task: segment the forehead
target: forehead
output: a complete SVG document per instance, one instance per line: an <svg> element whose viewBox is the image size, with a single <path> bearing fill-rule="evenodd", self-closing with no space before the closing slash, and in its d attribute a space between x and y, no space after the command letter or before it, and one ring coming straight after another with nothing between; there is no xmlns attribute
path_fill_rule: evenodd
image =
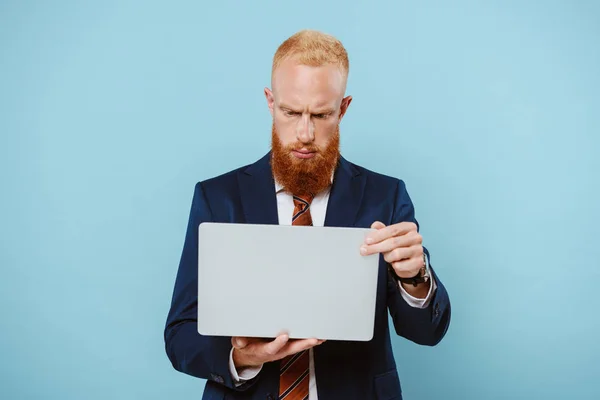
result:
<svg viewBox="0 0 600 400"><path fill-rule="evenodd" d="M327 105L332 106L341 101L344 94L345 86L345 77L341 70L338 66L329 64L317 67L299 64L292 59L288 59L281 63L278 68L274 71L272 85L276 102L287 104L291 106L303 107L307 106L318 107Z"/></svg>

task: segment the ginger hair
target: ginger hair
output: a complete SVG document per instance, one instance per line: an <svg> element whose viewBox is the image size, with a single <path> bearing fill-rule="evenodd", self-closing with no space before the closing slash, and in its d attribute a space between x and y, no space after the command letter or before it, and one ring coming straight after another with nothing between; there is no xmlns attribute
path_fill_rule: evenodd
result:
<svg viewBox="0 0 600 400"><path fill-rule="evenodd" d="M347 51L339 40L328 34L313 30L303 30L296 33L284 41L278 48L273 59L272 74L282 62L293 57L300 65L317 66L322 66L328 64L338 65L347 78L349 71L349 61Z"/></svg>

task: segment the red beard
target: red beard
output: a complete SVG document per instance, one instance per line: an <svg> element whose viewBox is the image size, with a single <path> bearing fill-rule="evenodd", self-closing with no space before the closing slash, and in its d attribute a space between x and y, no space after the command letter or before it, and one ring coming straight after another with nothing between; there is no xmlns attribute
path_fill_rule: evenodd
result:
<svg viewBox="0 0 600 400"><path fill-rule="evenodd" d="M272 132L272 146L271 165L274 176L278 183L284 187L286 191L296 195L312 194L314 196L331 185L332 174L337 166L340 156L339 145L340 147L339 126L337 127L334 135L323 149L313 144L305 145L301 143L295 143L284 147L280 140L275 127L273 123ZM315 156L309 159L298 159L290 152L303 148L315 153Z"/></svg>

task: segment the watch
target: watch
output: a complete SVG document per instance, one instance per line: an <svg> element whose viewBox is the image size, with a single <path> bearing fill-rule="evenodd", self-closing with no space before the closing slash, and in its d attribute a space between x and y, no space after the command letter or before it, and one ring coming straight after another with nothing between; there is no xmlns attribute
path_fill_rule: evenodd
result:
<svg viewBox="0 0 600 400"><path fill-rule="evenodd" d="M389 268L394 277L399 281L406 284L411 284L416 287L419 284L428 282L430 279L429 273L427 267L427 260L425 254L423 254L423 265L415 276L407 278L403 278L398 276L393 268L389 264Z"/></svg>

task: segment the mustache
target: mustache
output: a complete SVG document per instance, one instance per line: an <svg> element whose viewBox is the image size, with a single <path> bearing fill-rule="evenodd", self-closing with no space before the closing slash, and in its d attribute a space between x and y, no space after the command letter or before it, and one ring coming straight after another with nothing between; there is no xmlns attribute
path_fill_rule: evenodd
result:
<svg viewBox="0 0 600 400"><path fill-rule="evenodd" d="M286 146L285 148L290 151L299 150L303 149L312 152L320 153L321 149L316 145L312 144L308 144L308 145L300 143L294 143Z"/></svg>

